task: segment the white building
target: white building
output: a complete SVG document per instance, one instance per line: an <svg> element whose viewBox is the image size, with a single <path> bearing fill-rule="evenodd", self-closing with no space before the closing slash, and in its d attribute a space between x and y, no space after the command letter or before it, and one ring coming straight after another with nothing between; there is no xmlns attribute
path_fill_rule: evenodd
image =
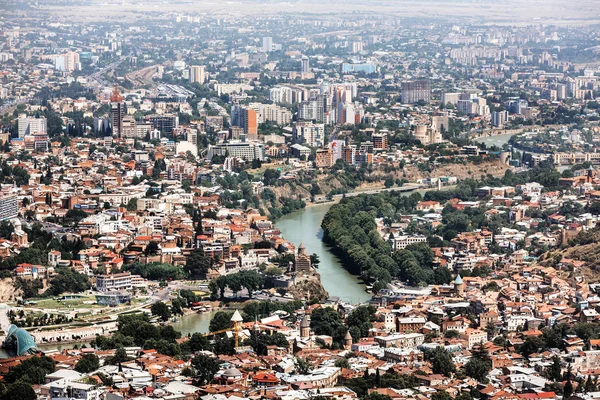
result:
<svg viewBox="0 0 600 400"><path fill-rule="evenodd" d="M121 273L110 275L96 275L96 289L103 292L123 290L127 290L132 288L132 280L130 272Z"/></svg>
<svg viewBox="0 0 600 400"><path fill-rule="evenodd" d="M47 121L45 117L40 117L36 118L32 117L28 117L24 114L20 114L18 120L18 137L22 138L28 135L39 134L47 134Z"/></svg>
<svg viewBox="0 0 600 400"><path fill-rule="evenodd" d="M323 147L325 136L325 129L324 124L316 124L311 122L303 121L298 122L294 123L292 132L293 138L294 143L304 144L313 147Z"/></svg>

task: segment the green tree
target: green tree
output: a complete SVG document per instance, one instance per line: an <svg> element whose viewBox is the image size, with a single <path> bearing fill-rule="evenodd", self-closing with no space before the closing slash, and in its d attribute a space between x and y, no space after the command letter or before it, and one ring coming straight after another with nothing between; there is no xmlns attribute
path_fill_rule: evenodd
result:
<svg viewBox="0 0 600 400"><path fill-rule="evenodd" d="M444 347L438 347L433 350L429 356L432 367L433 374L441 374L450 377L456 372L456 368L451 355Z"/></svg>
<svg viewBox="0 0 600 400"><path fill-rule="evenodd" d="M188 256L184 269L188 274L191 279L201 279L205 277L208 272L211 265L210 258L205 256L202 249L196 249Z"/></svg>
<svg viewBox="0 0 600 400"><path fill-rule="evenodd" d="M479 381L483 383L487 383L487 376L489 372L492 368L492 362L486 349L481 345L476 346L472 352L472 356L469 360L465 365L465 373L470 377Z"/></svg>
<svg viewBox="0 0 600 400"><path fill-rule="evenodd" d="M152 315L159 317L162 321L167 321L171 318L172 314L167 304L164 303L160 301L159 301L152 304L151 309Z"/></svg>
<svg viewBox="0 0 600 400"><path fill-rule="evenodd" d="M217 311L212 318L210 322L209 327L210 332L214 332L229 328L232 326L231 318L234 312L224 311Z"/></svg>
<svg viewBox="0 0 600 400"><path fill-rule="evenodd" d="M555 355L554 355L552 359L552 364L545 369L545 376L549 379L555 382L561 381L562 379L562 370L559 357Z"/></svg>
<svg viewBox="0 0 600 400"><path fill-rule="evenodd" d="M520 347L520 352L525 358L532 354L536 353L541 350L545 348L545 344L543 338L539 336L528 336Z"/></svg>
<svg viewBox="0 0 600 400"><path fill-rule="evenodd" d="M33 356L22 361L19 365L12 367L6 375L4 381L9 383L13 383L19 381L27 383L31 385L34 384L41 384L45 383L45 375L55 372L55 361L46 356Z"/></svg>
<svg viewBox="0 0 600 400"><path fill-rule="evenodd" d="M196 385L201 386L211 382L215 375L219 370L219 365L218 360L212 357L205 355L201 354L196 356L191 360L191 364L194 372L195 382Z"/></svg>
<svg viewBox="0 0 600 400"><path fill-rule="evenodd" d="M339 313L333 309L328 307L326 308L319 308L313 311L311 315L311 329L318 335L327 335L332 337L334 342L338 343L338 344L342 342L347 330Z"/></svg>
<svg viewBox="0 0 600 400"><path fill-rule="evenodd" d="M90 287L87 275L78 273L78 272L70 268L62 267L57 267L56 270L57 274L50 281L50 288L45 292L49 295L56 296L66 292L75 293L79 293L85 291Z"/></svg>
<svg viewBox="0 0 600 400"><path fill-rule="evenodd" d="M370 330L373 326L372 322L375 321L375 315L376 311L375 307L371 306L359 306L352 311L348 316L347 321L348 327L357 327L360 331L360 336L364 337L368 336Z"/></svg>
<svg viewBox="0 0 600 400"><path fill-rule="evenodd" d="M392 400L392 397L388 396L390 395L385 395L375 392L373 392L361 398L364 400Z"/></svg>
<svg viewBox="0 0 600 400"><path fill-rule="evenodd" d="M5 400L36 400L37 396L30 383L22 382L15 382L15 383L8 385L6 392L1 396Z"/></svg>
<svg viewBox="0 0 600 400"><path fill-rule="evenodd" d="M100 366L99 357L94 354L84 354L79 360L76 365L74 369L78 372L86 374L97 370Z"/></svg>
<svg viewBox="0 0 600 400"><path fill-rule="evenodd" d="M565 400L569 400L571 397L574 391L574 389L571 381L572 380L568 379L564 386L563 393L563 399Z"/></svg>
<svg viewBox="0 0 600 400"><path fill-rule="evenodd" d="M337 359L334 364L336 367L341 368L349 369L350 367L350 365L348 359L342 357L342 358Z"/></svg>
<svg viewBox="0 0 600 400"><path fill-rule="evenodd" d="M128 358L125 348L121 346L120 346L118 347L117 347L113 356L108 358L105 360L105 364L112 365L117 365L123 362L125 362L129 360L129 356Z"/></svg>
<svg viewBox="0 0 600 400"><path fill-rule="evenodd" d="M249 270L245 270L238 273L240 281L242 286L247 289L249 298L252 298L252 293L257 290L262 289L264 283L264 279L262 275L256 271Z"/></svg>

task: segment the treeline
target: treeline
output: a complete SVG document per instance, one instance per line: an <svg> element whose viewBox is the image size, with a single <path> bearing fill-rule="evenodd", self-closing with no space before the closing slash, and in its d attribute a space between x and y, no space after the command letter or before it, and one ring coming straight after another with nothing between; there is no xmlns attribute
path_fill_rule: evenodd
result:
<svg viewBox="0 0 600 400"><path fill-rule="evenodd" d="M182 268L171 264L161 263L151 263L145 264L135 262L137 263L123 265L122 270L131 272L133 274L142 276L145 279L159 281L173 279L178 280L186 277Z"/></svg>
<svg viewBox="0 0 600 400"><path fill-rule="evenodd" d="M364 195L344 199L330 209L323 219L322 225L325 240L336 248L350 272L361 275L365 279L372 282L375 290L380 290L395 278L406 280L414 284L425 283L447 283L451 277L448 271L443 269L439 271L433 269L433 255L428 245L424 243L410 246L393 254L391 244L383 240L376 228L375 218L382 218L390 223L398 214L414 212L417 204L421 199L421 194L414 193L406 197L394 191L370 195Z"/></svg>
<svg viewBox="0 0 600 400"><path fill-rule="evenodd" d="M252 298L252 292L264 288L264 277L259 273L253 270L245 270L232 274L219 276L219 277L210 281L208 287L211 292L211 296L214 300L218 298L222 300L225 298L225 291L227 288L237 295L237 293L243 289L247 289L249 298Z"/></svg>

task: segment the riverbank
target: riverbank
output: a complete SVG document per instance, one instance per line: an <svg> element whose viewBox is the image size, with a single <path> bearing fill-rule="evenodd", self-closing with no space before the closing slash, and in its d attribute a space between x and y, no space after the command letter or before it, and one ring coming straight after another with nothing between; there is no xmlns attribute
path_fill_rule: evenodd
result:
<svg viewBox="0 0 600 400"><path fill-rule="evenodd" d="M309 254L316 253L320 260L318 271L321 277L321 283L331 298L337 298L342 301L354 304L366 302L371 299L371 294L367 292L367 287L360 277L349 272L333 248L323 241L323 233L321 227L322 220L331 206L338 203L344 195L337 195L333 200L325 203L313 204L295 212L284 216L275 222L275 227L281 231L282 237L298 246L304 244ZM418 193L422 195L429 190L437 190L437 188L424 188L420 185L415 184L402 188L397 187L372 189L348 193L345 197L351 197L363 194L373 194L385 191L397 191L402 196L408 196L413 193ZM444 189L450 189L455 186L449 186Z"/></svg>

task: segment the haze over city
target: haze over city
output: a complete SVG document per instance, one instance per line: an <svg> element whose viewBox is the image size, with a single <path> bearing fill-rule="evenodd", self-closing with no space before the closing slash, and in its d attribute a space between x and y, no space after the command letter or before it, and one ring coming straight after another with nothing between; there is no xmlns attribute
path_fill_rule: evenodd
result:
<svg viewBox="0 0 600 400"><path fill-rule="evenodd" d="M405 400L595 400L600 398L600 39L598 1L408 1L228 1L0 0L0 400Z"/></svg>

